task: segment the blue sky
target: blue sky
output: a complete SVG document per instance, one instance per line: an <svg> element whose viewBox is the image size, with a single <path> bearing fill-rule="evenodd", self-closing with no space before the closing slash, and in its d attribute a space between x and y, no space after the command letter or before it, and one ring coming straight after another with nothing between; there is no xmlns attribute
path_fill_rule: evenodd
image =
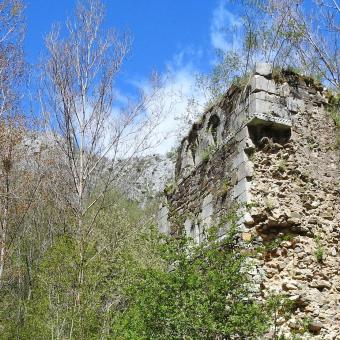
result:
<svg viewBox="0 0 340 340"><path fill-rule="evenodd" d="M134 39L132 55L128 67L128 73L142 74L149 72L153 67L162 68L167 61L177 54L188 48L210 50L210 27L212 23L212 13L219 4L219 0L205 0L201 1L189 0L110 0L106 0L107 13L106 24L116 27L120 30L130 30ZM27 4L27 21L28 27L26 39L26 49L29 61L34 63L44 48L43 43L43 37L50 29L53 22L63 22L67 16L71 16L76 1L70 0L29 0Z"/></svg>
<svg viewBox="0 0 340 340"><path fill-rule="evenodd" d="M167 70L171 70L171 75L166 84L168 88L174 88L181 91L183 95L183 102L177 103L161 129L163 134L167 128L174 128L176 124L175 117L185 110L186 99L195 93L195 74L199 72L205 72L210 69L214 59L214 48L225 48L231 43L221 31L223 25L236 25L239 18L232 14L233 7L224 0L104 0L107 10L106 25L116 27L119 31L129 30L133 37L133 43L131 55L125 64L118 85L119 91L124 93L132 83L143 83L153 69L157 70L162 74ZM29 63L34 64L38 62L40 56L44 51L43 37L50 31L52 22L64 22L66 18L72 15L75 4L75 0L26 0L27 8L26 12L27 20L26 52ZM166 152L175 142L172 136L165 144L156 150L156 152Z"/></svg>

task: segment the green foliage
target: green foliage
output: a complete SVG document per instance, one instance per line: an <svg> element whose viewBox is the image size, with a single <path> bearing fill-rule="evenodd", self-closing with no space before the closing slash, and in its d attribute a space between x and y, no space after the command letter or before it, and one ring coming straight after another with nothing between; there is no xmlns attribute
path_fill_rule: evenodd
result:
<svg viewBox="0 0 340 340"><path fill-rule="evenodd" d="M299 331L299 332L303 334L304 333L310 332L309 331L309 325L310 325L312 320L310 319L312 318L304 317L300 322L301 327Z"/></svg>
<svg viewBox="0 0 340 340"><path fill-rule="evenodd" d="M207 149L203 151L202 154L202 163L208 163L208 162L210 159L210 151Z"/></svg>
<svg viewBox="0 0 340 340"><path fill-rule="evenodd" d="M148 265L156 268L158 264L156 256L152 256L154 227L150 227L152 222L148 209L142 211L136 204L115 193L111 193L105 202L104 207L97 216L96 223L92 224L91 238L79 240L69 227L64 232L53 236L53 240L36 260L32 269L30 269L29 282L25 282L26 290L20 287L0 291L1 304L0 315L0 324L1 338L8 339L16 338L23 339L47 339L51 338L62 339L68 338L85 339L111 338L110 329L119 305L123 301L122 288L125 284L127 276L128 264L132 258L136 266L141 267ZM21 264L18 258L18 268L21 272L26 271L25 262ZM89 215L89 222L93 221L93 216ZM25 252L23 245L20 251ZM82 280L78 277L82 272Z"/></svg>
<svg viewBox="0 0 340 340"><path fill-rule="evenodd" d="M199 245L194 245L191 240L183 237L176 239L166 239L161 242L158 251L163 261L163 266L158 268L136 268L134 277L125 287L127 305L121 312L113 325L115 337L123 339L213 339L217 337L229 337L236 334L240 337L254 336L263 333L267 327L267 316L262 307L251 295L249 277L244 273L248 270L245 258L234 244L235 232L233 228L224 241L217 241L217 229L213 228L209 234L207 241Z"/></svg>
<svg viewBox="0 0 340 340"><path fill-rule="evenodd" d="M315 252L315 256L318 263L323 263L324 259L324 249L322 245L320 240L320 236L317 236L315 240L316 247Z"/></svg>
<svg viewBox="0 0 340 340"><path fill-rule="evenodd" d="M284 74L283 76L282 68L276 67L274 67L272 71L272 78L274 79L275 83L279 84L283 84L286 80Z"/></svg>
<svg viewBox="0 0 340 340"><path fill-rule="evenodd" d="M251 291L252 283L248 273L252 264L243 249L237 245L237 206L231 209L229 214L223 217L216 228L211 228L206 240L197 246L191 239L185 237L169 238L160 237L150 223L148 211L139 209L136 204L113 192L105 208L100 212L92 231L92 237L81 243L70 227L66 232L55 235L52 242L37 259L30 273L30 281L27 291L20 289L18 293L1 291L1 333L3 338L34 339L64 338L85 339L214 339L218 337L256 338L267 330L276 311L271 304L259 303ZM226 224L230 226L229 232L221 242L218 237L218 230ZM79 281L81 271L83 280Z"/></svg>
<svg viewBox="0 0 340 340"><path fill-rule="evenodd" d="M287 320L289 318L293 310L294 306L294 302L288 299L285 295L280 294L278 295L274 295L268 298L266 308L267 306L267 312L271 315L270 322L273 327L273 339L282 339L282 338L278 336L278 319L279 317L283 317Z"/></svg>
<svg viewBox="0 0 340 340"><path fill-rule="evenodd" d="M336 95L331 95L329 99L329 104L327 108L337 128L340 129L340 94L334 94Z"/></svg>
<svg viewBox="0 0 340 340"><path fill-rule="evenodd" d="M244 89L249 83L252 75L252 73L248 72L247 73L239 76L237 76L233 79L232 84L240 88L240 89Z"/></svg>
<svg viewBox="0 0 340 340"><path fill-rule="evenodd" d="M165 195L170 196L177 190L177 184L173 182L166 184L165 189L164 187L164 191Z"/></svg>
<svg viewBox="0 0 340 340"><path fill-rule="evenodd" d="M53 335L66 336L71 332L71 321L76 315L78 311L74 307L75 299L75 295L74 285L77 281L77 267L79 264L79 258L76 251L77 246L75 242L72 238L65 236L61 236L56 240L54 244L46 253L34 275L35 279L32 293L32 297L26 304L27 313L25 322L23 326L20 330L21 337L26 338L44 339L53 337ZM63 328L58 320L61 317L65 320Z"/></svg>
<svg viewBox="0 0 340 340"><path fill-rule="evenodd" d="M216 147L212 145L209 146L205 149L203 150L202 155L202 162L203 164L208 163L212 156L215 151L216 151Z"/></svg>
<svg viewBox="0 0 340 340"><path fill-rule="evenodd" d="M286 170L287 166L287 160L281 158L281 160L280 158L277 164L278 166L278 170L282 172L284 172Z"/></svg>
<svg viewBox="0 0 340 340"><path fill-rule="evenodd" d="M314 72L313 74L309 75L305 75L305 70L300 67L299 67L288 65L288 66L284 68L278 67L274 67L272 72L272 76L276 83L282 84L283 83L293 79L297 82L300 80L306 83L307 86L310 86L318 88L320 90L322 90L322 85L320 81L322 77L318 74Z"/></svg>
<svg viewBox="0 0 340 340"><path fill-rule="evenodd" d="M230 189L230 182L228 178L224 178L221 183L220 187L217 193L218 196L224 198L226 196Z"/></svg>
<svg viewBox="0 0 340 340"><path fill-rule="evenodd" d="M294 237L293 235L288 233L288 234L278 237L273 240L270 241L263 244L263 246L257 247L257 251L260 252L270 252L280 247L282 242L285 241L292 241Z"/></svg>

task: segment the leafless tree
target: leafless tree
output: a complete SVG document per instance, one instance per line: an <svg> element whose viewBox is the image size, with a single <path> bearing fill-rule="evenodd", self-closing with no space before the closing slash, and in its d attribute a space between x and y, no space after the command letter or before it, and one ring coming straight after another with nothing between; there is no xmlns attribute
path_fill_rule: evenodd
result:
<svg viewBox="0 0 340 340"><path fill-rule="evenodd" d="M13 114L13 111L17 109L18 102L20 101L20 95L18 88L23 78L25 67L23 53L24 21L23 11L24 7L21 0L3 0L0 4L0 117Z"/></svg>
<svg viewBox="0 0 340 340"><path fill-rule="evenodd" d="M141 91L135 100L129 100L125 108L115 106L115 80L123 62L129 52L131 39L127 34L120 35L113 29L103 30L104 8L100 0L78 1L74 19L66 21L67 34L65 38L60 35L60 26L55 26L46 39L48 55L43 67L43 91L41 95L44 116L49 127L49 132L54 138L55 147L59 153L59 175L63 177L67 183L62 194L58 194L59 198L66 200L74 214L76 238L79 244L80 264L78 282L78 287L82 286L84 280L85 252L85 243L91 236L96 218L102 207L106 193L112 187L131 157L149 147L149 138L158 121L161 109L155 97L158 93L159 85L156 77L152 78L148 93ZM81 305L81 287L77 295L75 305ZM54 188L57 194L59 188Z"/></svg>
<svg viewBox="0 0 340 340"><path fill-rule="evenodd" d="M28 134L24 116L19 115L14 115L6 120L0 120L0 287L4 284L4 271L7 263L9 263L17 241L24 232L26 218L35 198L37 192L40 186L43 176L40 166L41 165L39 155L31 151L29 146L25 145L25 139L28 143ZM11 281L11 274L5 276ZM9 273L11 268L8 268Z"/></svg>
<svg viewBox="0 0 340 340"><path fill-rule="evenodd" d="M1 163L0 168L0 275L0 287L2 284L6 258L8 254L8 244L9 234L13 232L13 227L18 225L14 218L17 214L18 203L23 202L21 199L24 193L17 190L21 185L17 179L17 154L23 131L22 116L19 111L20 96L19 87L22 81L24 73L23 42L24 25L23 12L24 6L20 0L5 0L0 2L0 159Z"/></svg>
<svg viewBox="0 0 340 340"><path fill-rule="evenodd" d="M312 1L290 0L281 1L275 0L265 0L259 1L247 0L242 2L245 6L245 12L252 11L253 15L247 20L248 27L252 27L255 34L254 44L255 61L262 60L278 66L290 66L297 67L309 75L318 76L326 81L329 85L338 90L340 85L340 60L339 43L340 17L340 8L336 0L316 0ZM247 39L249 30L245 29Z"/></svg>

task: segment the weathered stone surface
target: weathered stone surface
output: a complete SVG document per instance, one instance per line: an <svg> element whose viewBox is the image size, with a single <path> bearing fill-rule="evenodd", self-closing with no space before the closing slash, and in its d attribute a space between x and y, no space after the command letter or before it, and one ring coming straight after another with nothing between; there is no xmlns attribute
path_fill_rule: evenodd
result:
<svg viewBox="0 0 340 340"><path fill-rule="evenodd" d="M160 232L167 234L170 232L170 226L168 218L169 210L166 206L162 206L159 211L158 218L158 224Z"/></svg>
<svg viewBox="0 0 340 340"><path fill-rule="evenodd" d="M184 228L186 232L186 235L190 237L192 237L195 235L192 235L192 221L188 218L187 218L184 223Z"/></svg>
<svg viewBox="0 0 340 340"><path fill-rule="evenodd" d="M240 164L237 170L237 180L240 181L245 178L247 177L248 178L252 177L254 172L254 166L252 162L248 161L247 161Z"/></svg>
<svg viewBox="0 0 340 340"><path fill-rule="evenodd" d="M241 142L243 139L248 138L249 138L249 132L247 127L246 126L244 127L235 135L235 139L237 142Z"/></svg>
<svg viewBox="0 0 340 340"><path fill-rule="evenodd" d="M240 196L242 194L250 190L250 184L245 177L237 183L233 190L233 197L236 198Z"/></svg>
<svg viewBox="0 0 340 340"><path fill-rule="evenodd" d="M283 97L286 97L290 95L290 88L289 84L285 82L286 83L284 83L280 86L279 87L278 94Z"/></svg>
<svg viewBox="0 0 340 340"><path fill-rule="evenodd" d="M255 67L255 73L259 75L266 76L267 76L271 75L272 71L272 65L268 63L257 63Z"/></svg>
<svg viewBox="0 0 340 340"><path fill-rule="evenodd" d="M273 112L273 104L270 102L260 99L254 98L250 98L249 109L250 113L269 113ZM253 96L255 97L256 93L251 96Z"/></svg>
<svg viewBox="0 0 340 340"><path fill-rule="evenodd" d="M237 169L242 163L247 162L249 158L243 150L241 150L235 157L232 161L232 167L235 169Z"/></svg>
<svg viewBox="0 0 340 340"><path fill-rule="evenodd" d="M294 113L296 113L300 110L303 111L305 106L304 101L300 99L296 99L291 97L289 97L286 99L286 103L288 110L289 110Z"/></svg>
<svg viewBox="0 0 340 340"><path fill-rule="evenodd" d="M314 333L318 333L321 329L323 326L321 322L315 321L313 321L308 324L308 326L309 330Z"/></svg>
<svg viewBox="0 0 340 340"><path fill-rule="evenodd" d="M255 75L251 80L251 86L252 92L264 91L271 94L276 94L276 85L273 80L269 80L259 75Z"/></svg>
<svg viewBox="0 0 340 340"><path fill-rule="evenodd" d="M208 194L203 200L202 205L202 210L201 214L202 220L203 225L210 226L212 222L213 208L213 198L212 194Z"/></svg>

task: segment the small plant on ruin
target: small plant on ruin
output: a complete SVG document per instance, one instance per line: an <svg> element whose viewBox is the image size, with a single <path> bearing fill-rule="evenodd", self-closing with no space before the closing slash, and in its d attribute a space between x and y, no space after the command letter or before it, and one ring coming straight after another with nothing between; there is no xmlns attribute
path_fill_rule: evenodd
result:
<svg viewBox="0 0 340 340"><path fill-rule="evenodd" d="M270 316L271 314L271 324L273 328L273 339L283 339L279 336L278 331L278 325L279 327L278 321L280 317L287 319L289 318L292 312L294 306L294 302L290 300L285 296L281 294L277 295L274 295L268 298L267 301L267 311Z"/></svg>
<svg viewBox="0 0 340 340"><path fill-rule="evenodd" d="M209 146L205 149L203 150L202 155L202 163L204 164L208 163L212 155L216 150L216 147L211 145Z"/></svg>
<svg viewBox="0 0 340 340"><path fill-rule="evenodd" d="M264 244L264 246L263 250L267 251L265 252L270 252L274 250L275 250L280 247L281 241L282 240L278 238L278 239L273 240Z"/></svg>
<svg viewBox="0 0 340 340"><path fill-rule="evenodd" d="M208 163L209 159L210 159L210 155L209 152L205 151L202 153L202 163Z"/></svg>
<svg viewBox="0 0 340 340"><path fill-rule="evenodd" d="M249 210L250 212L250 209L254 207L258 207L259 206L258 202L251 201L251 202L246 203L245 206L248 212Z"/></svg>
<svg viewBox="0 0 340 340"><path fill-rule="evenodd" d="M267 198L265 202L266 208L270 210L272 210L274 207L274 202L271 198Z"/></svg>
<svg viewBox="0 0 340 340"><path fill-rule="evenodd" d="M263 253L266 252L271 252L275 250L280 247L282 242L285 241L291 241L294 239L294 235L290 233L280 236L268 242L263 243L263 245L256 248L257 252Z"/></svg>
<svg viewBox="0 0 340 340"><path fill-rule="evenodd" d="M308 317L304 317L299 323L300 325L300 329L298 330L300 334L308 333L309 332L309 328L312 321L312 319Z"/></svg>
<svg viewBox="0 0 340 340"><path fill-rule="evenodd" d="M272 71L272 77L275 82L275 83L279 84L283 84L286 80L286 79L282 71L282 68L278 67L274 67Z"/></svg>
<svg viewBox="0 0 340 340"><path fill-rule="evenodd" d="M230 188L230 183L228 178L224 178L221 183L220 187L217 193L218 196L222 198L225 198Z"/></svg>
<svg viewBox="0 0 340 340"><path fill-rule="evenodd" d="M169 183L165 186L164 191L165 195L167 195L168 196L173 194L177 189L177 184L173 182L172 182L170 183Z"/></svg>
<svg viewBox="0 0 340 340"><path fill-rule="evenodd" d="M287 160L286 160L282 158L280 159L279 160L277 164L278 166L278 170L282 172L284 172L286 170L287 166Z"/></svg>
<svg viewBox="0 0 340 340"><path fill-rule="evenodd" d="M322 245L320 240L320 236L317 236L315 240L316 245L315 254L314 252L317 262L319 263L323 263L324 257L324 249Z"/></svg>

